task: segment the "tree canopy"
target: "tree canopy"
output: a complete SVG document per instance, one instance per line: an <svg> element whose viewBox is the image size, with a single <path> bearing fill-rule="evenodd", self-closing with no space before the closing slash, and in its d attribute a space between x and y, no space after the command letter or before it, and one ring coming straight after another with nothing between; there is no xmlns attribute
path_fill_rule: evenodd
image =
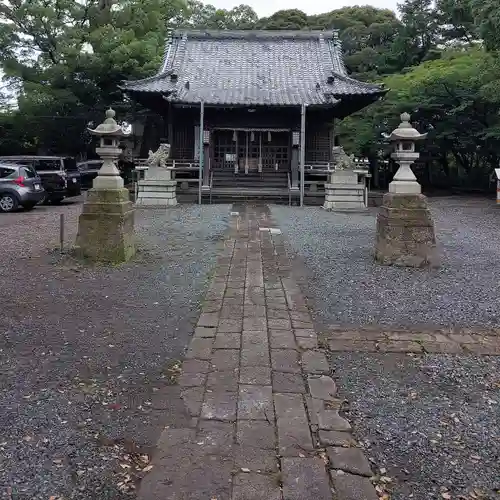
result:
<svg viewBox="0 0 500 500"><path fill-rule="evenodd" d="M428 182L451 185L459 181L484 185L492 168L499 164L500 128L500 3L495 0L402 0L399 19L393 11L366 6L346 7L317 15L309 15L297 9L279 11L260 19L252 8L244 4L225 10L193 0L11 0L4 0L0 5L0 63L5 76L0 93L0 154L43 151L77 154L85 150L87 139L83 133L88 122L99 119L105 106L114 105L122 117L136 112L132 103L125 101L118 86L122 80L140 78L153 74L160 64L168 31L181 27L216 29L339 29L346 63L353 77L364 81L383 82L391 89L385 99L344 120L338 128L342 144L352 153L368 156L374 162L387 153L380 134L397 125L400 112L409 111L420 128L429 132L429 138L423 146L423 175ZM8 90L17 92L17 106L12 108Z"/></svg>

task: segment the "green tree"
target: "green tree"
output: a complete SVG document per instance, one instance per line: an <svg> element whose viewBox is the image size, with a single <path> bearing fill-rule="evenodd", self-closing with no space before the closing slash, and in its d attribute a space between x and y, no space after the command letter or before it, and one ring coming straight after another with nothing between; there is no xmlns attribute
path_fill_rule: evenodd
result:
<svg viewBox="0 0 500 500"><path fill-rule="evenodd" d="M429 137L422 146L422 163L426 168L420 180L425 184L431 182L449 185L463 182L480 187L487 187L490 171L500 161L500 99L487 91L491 83L498 81L500 73L492 70L491 57L476 47L465 51L444 51L441 59L426 62L405 73L387 77L384 81L391 90L384 101L379 102L343 121L339 127L342 141L350 151L373 158L385 147L380 132L389 133L397 124L399 115L403 110L412 113L412 119L422 131L429 131Z"/></svg>
<svg viewBox="0 0 500 500"><path fill-rule="evenodd" d="M472 4L472 12L476 22L479 27L479 31L484 41L486 49L492 51L496 51L500 50L500 4L495 0L471 0Z"/></svg>
<svg viewBox="0 0 500 500"><path fill-rule="evenodd" d="M399 67L409 67L417 65L423 61L439 57L439 52L436 48L439 41L439 26L438 19L433 4L433 0L407 0L403 3L398 5L401 15L402 26L395 40L392 52L397 61Z"/></svg>
<svg viewBox="0 0 500 500"><path fill-rule="evenodd" d="M187 4L187 8L185 12L185 19L179 24L189 27L203 29L252 29L256 24L258 20L258 16L250 6L242 4L229 10L223 9L217 9L213 6L209 4L204 4L197 0L189 0Z"/></svg>
<svg viewBox="0 0 500 500"><path fill-rule="evenodd" d="M84 3L67 0L13 0L0 4L0 60L8 82L19 85L20 91L18 102L20 115L32 117L36 132L35 144L50 144L51 148L61 151L76 152L81 146L81 133L85 123L95 118L96 111L102 113L103 107L113 104L121 111L126 110L118 85L123 79L143 77L157 69L161 61L167 29L185 17L183 4L175 0L154 0L146 3L139 0L88 0ZM52 120L43 117L53 116Z"/></svg>
<svg viewBox="0 0 500 500"><path fill-rule="evenodd" d="M472 0L437 0L436 5L436 17L440 25L441 37L445 43L452 42L460 42L470 44L477 40L478 32L473 13L472 6Z"/></svg>
<svg viewBox="0 0 500 500"><path fill-rule="evenodd" d="M289 10L281 10L276 12L269 17L260 19L256 24L256 28L268 30L300 30L308 27L308 17L304 12L297 9L291 9Z"/></svg>

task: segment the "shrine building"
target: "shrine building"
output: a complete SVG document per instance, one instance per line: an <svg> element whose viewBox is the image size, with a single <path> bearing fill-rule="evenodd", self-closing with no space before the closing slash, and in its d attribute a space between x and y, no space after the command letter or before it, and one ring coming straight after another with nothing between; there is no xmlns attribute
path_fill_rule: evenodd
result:
<svg viewBox="0 0 500 500"><path fill-rule="evenodd" d="M170 163L179 179L185 180L182 189L200 190L200 196L245 197L268 197L298 194L302 202L309 183L315 190L314 175L323 175L333 162L336 122L381 98L388 91L381 86L361 82L349 77L344 62L337 31L202 31L184 30L173 32L167 41L163 62L156 75L141 80L124 82L122 89L130 98L162 117L160 128L152 135L151 149L156 149L162 141L170 144Z"/></svg>

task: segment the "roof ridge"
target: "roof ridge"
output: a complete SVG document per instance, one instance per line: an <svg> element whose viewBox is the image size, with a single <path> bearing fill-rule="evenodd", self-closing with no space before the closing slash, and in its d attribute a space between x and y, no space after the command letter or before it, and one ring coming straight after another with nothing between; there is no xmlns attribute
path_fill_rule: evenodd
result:
<svg viewBox="0 0 500 500"><path fill-rule="evenodd" d="M180 40L178 40L176 48L175 59L172 60L171 68L172 72L177 73L182 66L184 61L184 57L186 52L187 34L184 34Z"/></svg>
<svg viewBox="0 0 500 500"><path fill-rule="evenodd" d="M375 89L383 90L383 85L381 84L372 83L368 82L363 82L359 80L357 80L347 75L342 75L338 73L336 73L336 77L344 81L349 82L354 82L356 85L361 86L367 87Z"/></svg>
<svg viewBox="0 0 500 500"><path fill-rule="evenodd" d="M191 29L188 28L184 29L178 29L173 32L173 37L179 38L185 36L189 38L212 38L229 39L233 38L240 39L281 39L286 38L307 39L323 37L333 38L336 34L338 36L339 30L259 30L255 29L249 30L213 30Z"/></svg>
<svg viewBox="0 0 500 500"><path fill-rule="evenodd" d="M157 76L165 74L175 59L175 56L177 51L178 41L179 41L175 34L174 29L168 32L165 42L164 52L161 66L157 74Z"/></svg>
<svg viewBox="0 0 500 500"><path fill-rule="evenodd" d="M331 73L333 64L329 48L326 44L324 37L320 37L319 41L320 49L317 53L318 60L318 64L320 65L322 72L324 80L319 84L322 86L326 84L328 77ZM328 69L325 67L328 66ZM322 93L326 94L325 92Z"/></svg>
<svg viewBox="0 0 500 500"><path fill-rule="evenodd" d="M345 64L343 53L342 43L337 32L337 36L332 37L328 42L330 55L331 55L334 72L347 77L348 73Z"/></svg>

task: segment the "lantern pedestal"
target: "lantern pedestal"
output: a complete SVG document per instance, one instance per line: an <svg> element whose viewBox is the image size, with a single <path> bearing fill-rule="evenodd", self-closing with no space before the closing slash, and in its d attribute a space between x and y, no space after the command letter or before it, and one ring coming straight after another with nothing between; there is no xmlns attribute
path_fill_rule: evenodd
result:
<svg viewBox="0 0 500 500"><path fill-rule="evenodd" d="M390 265L421 268L426 267L435 267L439 266L434 225L426 198L423 194L400 194L388 192L384 195L383 202L377 217L377 223L375 249L375 260L384 265Z"/></svg>
<svg viewBox="0 0 500 500"><path fill-rule="evenodd" d="M79 224L76 242L78 252L81 256L94 262L101 262L116 263L125 262L131 259L135 253L134 234L134 212L128 189L111 189L93 188L87 192L87 198L83 206L83 211L79 218Z"/></svg>

